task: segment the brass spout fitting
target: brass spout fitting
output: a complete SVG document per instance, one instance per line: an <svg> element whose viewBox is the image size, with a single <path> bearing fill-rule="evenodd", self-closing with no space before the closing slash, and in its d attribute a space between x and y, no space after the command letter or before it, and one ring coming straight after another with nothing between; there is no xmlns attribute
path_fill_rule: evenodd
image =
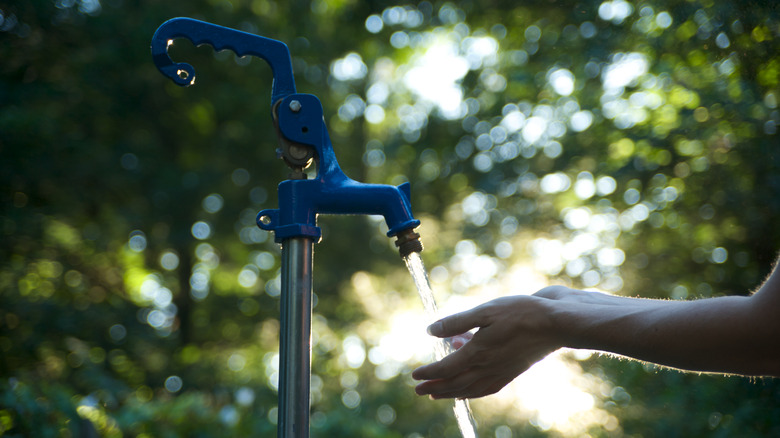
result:
<svg viewBox="0 0 780 438"><path fill-rule="evenodd" d="M413 252L417 252L419 253L423 250L423 246L420 240L420 234L416 233L412 228L407 228L409 229L403 230L396 235L395 245L398 247L400 256L404 258Z"/></svg>

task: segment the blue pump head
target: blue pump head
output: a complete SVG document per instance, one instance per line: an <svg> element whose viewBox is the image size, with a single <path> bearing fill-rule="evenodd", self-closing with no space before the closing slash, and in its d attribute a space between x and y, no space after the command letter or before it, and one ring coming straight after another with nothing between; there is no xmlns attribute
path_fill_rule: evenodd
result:
<svg viewBox="0 0 780 438"><path fill-rule="evenodd" d="M316 96L296 93L289 50L284 43L252 34L188 18L174 18L159 27L152 40L153 59L159 70L179 85L186 86L194 82L194 69L189 64L173 62L167 54L168 47L175 38L185 38L197 45L208 44L219 50L228 48L240 56L249 55L258 56L270 64L274 77L272 92L272 107L279 137L282 144L282 156L293 169L295 177L281 182L278 187L279 208L263 210L257 215L257 224L262 229L275 232L275 241L280 242L293 237L307 237L319 242L322 233L316 223L317 214L383 215L388 227L388 237L396 236L399 240L402 256L411 251L420 251L419 235L411 231L421 223L412 216L409 183L396 186L360 183L347 177L340 168L324 122L322 105ZM312 160L317 164L317 176L308 180L302 171Z"/></svg>

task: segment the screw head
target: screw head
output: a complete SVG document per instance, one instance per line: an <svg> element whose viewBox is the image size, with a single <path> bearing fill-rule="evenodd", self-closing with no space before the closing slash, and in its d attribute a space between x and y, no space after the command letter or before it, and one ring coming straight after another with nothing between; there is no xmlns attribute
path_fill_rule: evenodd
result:
<svg viewBox="0 0 780 438"><path fill-rule="evenodd" d="M293 100L289 103L289 107L291 111L296 113L300 111L301 109L301 103L297 100Z"/></svg>

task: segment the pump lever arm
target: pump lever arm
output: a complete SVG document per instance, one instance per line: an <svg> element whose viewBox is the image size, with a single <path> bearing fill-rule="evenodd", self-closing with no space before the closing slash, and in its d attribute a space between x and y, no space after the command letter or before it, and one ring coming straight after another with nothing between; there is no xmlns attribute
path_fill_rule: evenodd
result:
<svg viewBox="0 0 780 438"><path fill-rule="evenodd" d="M239 56L252 55L263 59L271 66L274 79L272 89L272 105L281 98L296 92L289 49L283 42L189 18L179 17L167 21L158 28L153 37L151 47L154 63L161 72L180 86L188 86L193 84L195 79L195 70L190 64L173 62L168 53L168 48L175 38L184 38L189 40L196 46L207 44L213 46L216 51L230 49Z"/></svg>

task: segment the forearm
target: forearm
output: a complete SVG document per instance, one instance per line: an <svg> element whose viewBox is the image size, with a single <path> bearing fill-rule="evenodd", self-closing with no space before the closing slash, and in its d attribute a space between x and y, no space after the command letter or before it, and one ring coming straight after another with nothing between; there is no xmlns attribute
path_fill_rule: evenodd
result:
<svg viewBox="0 0 780 438"><path fill-rule="evenodd" d="M556 330L561 336L561 343L567 347L600 350L681 369L709 372L735 373L751 375L780 375L780 354L777 347L780 339L778 309L757 295L752 297L726 297L694 301L622 300L620 305L569 302L557 306L552 314Z"/></svg>
<svg viewBox="0 0 780 438"><path fill-rule="evenodd" d="M776 270L757 293L749 297L734 296L694 301L671 301L618 297L612 295L573 290L562 286L547 287L530 296L522 295L498 298L469 310L442 319L429 326L429 333L440 338L454 336L479 328L458 350L437 362L420 367L413 372L413 378L424 381L416 387L417 394L440 398L464 397L471 398L493 394L546 355L562 347L599 350L686 370L762 376L780 376L780 296L780 273Z"/></svg>

